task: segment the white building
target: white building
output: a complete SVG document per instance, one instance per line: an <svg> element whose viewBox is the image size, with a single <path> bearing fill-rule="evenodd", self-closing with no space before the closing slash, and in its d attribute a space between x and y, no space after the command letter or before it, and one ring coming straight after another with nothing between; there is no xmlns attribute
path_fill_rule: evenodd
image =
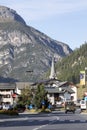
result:
<svg viewBox="0 0 87 130"><path fill-rule="evenodd" d="M14 102L15 94L16 84L14 83L0 83L0 104L8 104L12 105Z"/></svg>

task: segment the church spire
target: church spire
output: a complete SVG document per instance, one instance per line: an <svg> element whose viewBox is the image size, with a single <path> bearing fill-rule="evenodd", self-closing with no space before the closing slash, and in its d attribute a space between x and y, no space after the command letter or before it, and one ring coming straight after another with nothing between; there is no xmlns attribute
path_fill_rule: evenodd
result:
<svg viewBox="0 0 87 130"><path fill-rule="evenodd" d="M52 79L56 79L57 77L56 76L54 63L54 56L52 57L51 70L49 78Z"/></svg>

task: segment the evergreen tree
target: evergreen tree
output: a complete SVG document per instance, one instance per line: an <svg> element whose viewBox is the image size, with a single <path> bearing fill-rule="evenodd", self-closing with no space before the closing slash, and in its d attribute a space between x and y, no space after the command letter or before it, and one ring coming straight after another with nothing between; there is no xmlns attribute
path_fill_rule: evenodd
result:
<svg viewBox="0 0 87 130"><path fill-rule="evenodd" d="M58 79L62 81L67 81L65 80L72 82L76 84L80 82L80 72L81 70L85 70L85 67L87 67L87 44L85 41L85 44L84 44L77 49L72 52L74 53L72 53L68 56L63 58L61 61L56 64L56 70Z"/></svg>
<svg viewBox="0 0 87 130"><path fill-rule="evenodd" d="M47 93L45 89L44 90L44 86L45 85L41 84L37 86L37 88L34 99L35 104L37 108L42 108L43 105L45 109L48 105Z"/></svg>
<svg viewBox="0 0 87 130"><path fill-rule="evenodd" d="M26 86L28 87L26 87L21 90L21 94L18 100L18 104L27 105L29 105L31 102L33 97L32 92L30 88L31 87Z"/></svg>

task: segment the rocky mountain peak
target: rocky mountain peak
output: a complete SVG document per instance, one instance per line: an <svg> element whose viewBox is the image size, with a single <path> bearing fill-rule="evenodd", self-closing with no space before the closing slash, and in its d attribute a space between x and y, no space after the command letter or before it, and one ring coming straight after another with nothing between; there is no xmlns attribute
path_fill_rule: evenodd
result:
<svg viewBox="0 0 87 130"><path fill-rule="evenodd" d="M16 21L20 22L24 24L26 24L22 17L15 12L17 11L14 11L14 10L4 6L0 6L0 22L7 22Z"/></svg>
<svg viewBox="0 0 87 130"><path fill-rule="evenodd" d="M66 44L59 41L57 41L51 38L45 34L39 31L32 27L27 25L21 16L17 14L14 10L7 7L1 6L0 7L0 76L4 77L4 78L8 77L13 79L17 79L17 81L30 81L34 82L38 80L38 79L42 79L45 73L47 73L48 69L49 69L51 64L52 56L55 56L55 62L60 61L62 58L67 56L72 53L72 49ZM32 75L31 73L29 74L25 72L29 71L31 71L29 70L33 70Z"/></svg>

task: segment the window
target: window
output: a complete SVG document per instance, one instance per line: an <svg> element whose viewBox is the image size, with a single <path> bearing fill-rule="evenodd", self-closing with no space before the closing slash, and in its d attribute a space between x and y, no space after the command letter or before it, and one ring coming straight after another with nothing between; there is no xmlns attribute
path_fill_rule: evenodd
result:
<svg viewBox="0 0 87 130"><path fill-rule="evenodd" d="M49 94L49 97L52 97L52 94Z"/></svg>
<svg viewBox="0 0 87 130"><path fill-rule="evenodd" d="M8 93L7 95L3 95L3 98L10 98L10 95Z"/></svg>

